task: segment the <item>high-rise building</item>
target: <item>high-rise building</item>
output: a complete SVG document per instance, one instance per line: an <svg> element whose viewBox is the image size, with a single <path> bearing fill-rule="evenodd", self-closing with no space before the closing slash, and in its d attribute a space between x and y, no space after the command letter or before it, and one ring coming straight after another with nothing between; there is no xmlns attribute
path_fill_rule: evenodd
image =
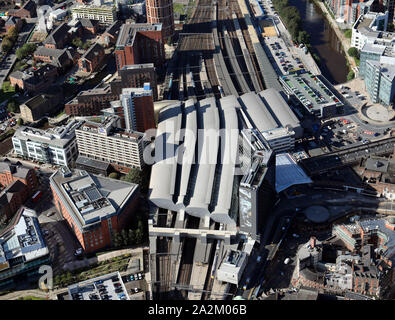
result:
<svg viewBox="0 0 395 320"><path fill-rule="evenodd" d="M147 22L153 24L161 22L164 34L164 38L167 39L173 36L174 32L174 19L173 4L173 0L146 0L146 8Z"/></svg>
<svg viewBox="0 0 395 320"><path fill-rule="evenodd" d="M122 93L120 96L120 101L123 108L126 129L135 131L144 132L149 129L155 128L154 108L153 103L152 91L150 87L149 83L145 83L144 88L126 88L122 89Z"/></svg>

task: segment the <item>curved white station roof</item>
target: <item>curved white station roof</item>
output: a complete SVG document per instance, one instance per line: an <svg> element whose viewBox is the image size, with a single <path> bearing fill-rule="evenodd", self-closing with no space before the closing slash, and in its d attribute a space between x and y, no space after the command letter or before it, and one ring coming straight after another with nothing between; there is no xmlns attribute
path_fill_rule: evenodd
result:
<svg viewBox="0 0 395 320"><path fill-rule="evenodd" d="M199 130L198 141L198 162L195 167L196 175L190 183L194 184L194 186L189 204L186 208L186 212L190 214L201 218L210 214L208 209L211 199L216 166L219 143L219 116L215 98L207 98L199 101L198 114L198 128L203 130Z"/></svg>
<svg viewBox="0 0 395 320"><path fill-rule="evenodd" d="M257 129L261 132L273 129L279 127L279 126L274 119L270 113L266 108L262 100L257 96L255 92L250 92L242 95L240 98L245 107L245 111L246 110Z"/></svg>
<svg viewBox="0 0 395 320"><path fill-rule="evenodd" d="M259 95L266 100L267 104L280 122L283 127L289 125L294 128L299 126L299 121L295 115L292 111L287 103L278 91L272 88L270 88L260 92Z"/></svg>
<svg viewBox="0 0 395 320"><path fill-rule="evenodd" d="M166 107L162 109L159 115L158 127L156 136L155 147L155 159L156 163L152 166L150 185L151 192L150 196L150 200L159 207L171 210L177 210L173 201L175 179L177 167L177 153L181 126L182 114L179 101L177 104Z"/></svg>
<svg viewBox="0 0 395 320"><path fill-rule="evenodd" d="M222 162L220 177L217 190L216 191L217 202L213 212L211 214L211 218L216 222L228 224L235 224L235 222L229 215L229 211L231 208L233 186L235 175L235 165L237 160L238 148L238 139L239 135L236 108L241 108L235 96L230 96L220 99L221 111L223 113L224 125L221 127L226 128L221 131L221 164Z"/></svg>
<svg viewBox="0 0 395 320"><path fill-rule="evenodd" d="M195 99L190 99L185 102L185 107L184 111L186 119L185 130L184 142L182 146L182 152L179 153L180 157L182 153L182 162L181 173L180 186L177 205L178 209L184 209L184 199L187 193L188 188L188 184L191 171L192 164L194 163L195 152L195 148L197 135L197 114L195 106Z"/></svg>

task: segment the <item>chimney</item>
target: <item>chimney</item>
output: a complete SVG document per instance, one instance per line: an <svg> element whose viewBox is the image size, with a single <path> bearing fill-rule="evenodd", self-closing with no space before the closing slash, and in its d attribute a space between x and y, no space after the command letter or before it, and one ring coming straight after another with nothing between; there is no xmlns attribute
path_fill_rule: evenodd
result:
<svg viewBox="0 0 395 320"><path fill-rule="evenodd" d="M315 246L316 244L316 237L312 236L311 235L310 242L310 246L312 250Z"/></svg>

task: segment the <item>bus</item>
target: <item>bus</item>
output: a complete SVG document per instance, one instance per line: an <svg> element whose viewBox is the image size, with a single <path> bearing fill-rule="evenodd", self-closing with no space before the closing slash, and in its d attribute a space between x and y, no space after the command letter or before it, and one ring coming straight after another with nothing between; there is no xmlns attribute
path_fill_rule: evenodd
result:
<svg viewBox="0 0 395 320"><path fill-rule="evenodd" d="M35 203L41 198L42 194L42 193L41 191L37 191L32 197L32 198L33 203Z"/></svg>

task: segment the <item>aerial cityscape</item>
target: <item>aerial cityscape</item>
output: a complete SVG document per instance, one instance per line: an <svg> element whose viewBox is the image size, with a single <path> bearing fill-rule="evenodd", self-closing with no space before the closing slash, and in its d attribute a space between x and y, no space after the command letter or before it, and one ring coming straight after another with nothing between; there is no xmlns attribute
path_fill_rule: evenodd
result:
<svg viewBox="0 0 395 320"><path fill-rule="evenodd" d="M156 306L151 313L166 314L155 302L173 300L215 301L234 300L392 300L395 296L395 0L0 0L0 300L146 300ZM179 318L182 308L167 312ZM232 314L242 314L243 309L232 309Z"/></svg>

